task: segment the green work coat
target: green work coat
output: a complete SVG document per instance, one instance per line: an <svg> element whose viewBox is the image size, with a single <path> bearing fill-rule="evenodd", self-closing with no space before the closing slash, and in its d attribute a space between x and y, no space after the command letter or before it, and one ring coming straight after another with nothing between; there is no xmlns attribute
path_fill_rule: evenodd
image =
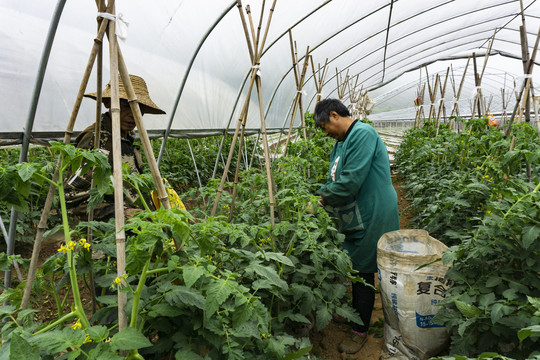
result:
<svg viewBox="0 0 540 360"><path fill-rule="evenodd" d="M362 273L373 273L377 271L376 257L377 251L377 242L383 234L390 231L399 230L399 218L397 196L392 184L388 154L385 145L376 131L372 126L356 121L351 126L344 140L337 141L330 156L330 164L328 180L318 192L323 198L330 209L338 219L339 231L345 235L344 248L348 251L352 261L354 269Z"/></svg>

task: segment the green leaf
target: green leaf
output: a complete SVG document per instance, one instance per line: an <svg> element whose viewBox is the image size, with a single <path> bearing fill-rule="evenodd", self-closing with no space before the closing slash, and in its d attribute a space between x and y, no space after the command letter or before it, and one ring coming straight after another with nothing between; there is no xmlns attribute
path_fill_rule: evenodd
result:
<svg viewBox="0 0 540 360"><path fill-rule="evenodd" d="M182 349L178 351L177 351L175 355L175 359L178 360L203 360L203 357L202 357L198 354L187 349Z"/></svg>
<svg viewBox="0 0 540 360"><path fill-rule="evenodd" d="M500 284L501 284L501 278L497 276L492 276L490 277L489 277L485 284L488 287L494 287Z"/></svg>
<svg viewBox="0 0 540 360"><path fill-rule="evenodd" d="M200 309L205 309L206 305L206 300L196 289L188 288L184 286L173 286L172 291L165 293L165 300L170 304L174 306L183 305L194 306Z"/></svg>
<svg viewBox="0 0 540 360"><path fill-rule="evenodd" d="M111 339L111 346L113 350L133 350L152 346L151 342L145 337L142 333L135 329L130 327L126 327L118 333L114 335Z"/></svg>
<svg viewBox="0 0 540 360"><path fill-rule="evenodd" d="M206 299L206 317L208 318L212 315L218 310L219 306L225 302L229 296L233 292L233 288L230 283L229 279L225 280L223 279L219 279L214 282L210 284L206 287L207 292Z"/></svg>
<svg viewBox="0 0 540 360"><path fill-rule="evenodd" d="M491 308L491 313L490 315L492 323L493 324L497 323L504 315L503 308L503 304L499 303L495 303Z"/></svg>
<svg viewBox="0 0 540 360"><path fill-rule="evenodd" d="M262 258L265 257L268 259L274 260L289 266L293 267L294 265L290 259L281 253L269 252L265 252L264 255L261 253L258 254L258 257Z"/></svg>
<svg viewBox="0 0 540 360"><path fill-rule="evenodd" d="M185 284L189 289L205 272L205 269L200 266L186 265L183 268L183 276Z"/></svg>
<svg viewBox="0 0 540 360"><path fill-rule="evenodd" d="M2 315L11 314L15 312L15 306L9 305L7 306L0 306L0 315Z"/></svg>
<svg viewBox="0 0 540 360"><path fill-rule="evenodd" d="M524 339L525 339L533 334L540 334L540 325L535 325L524 328L518 331L518 337L521 343Z"/></svg>
<svg viewBox="0 0 540 360"><path fill-rule="evenodd" d="M94 326L90 327L86 330L88 335L92 341L97 342L99 342L105 340L109 335L109 331L106 326L99 325L98 326Z"/></svg>
<svg viewBox="0 0 540 360"><path fill-rule="evenodd" d="M532 296L527 296L527 298L530 304L535 307L539 312L540 310L540 298L530 297Z"/></svg>
<svg viewBox="0 0 540 360"><path fill-rule="evenodd" d="M483 312L475 306L464 302L459 300L455 300L454 302L459 311L467 318L471 318L479 315Z"/></svg>
<svg viewBox="0 0 540 360"><path fill-rule="evenodd" d="M32 345L37 345L41 349L45 349L53 354L65 351L73 346L77 347L83 344L86 337L86 334L81 330L67 327L61 330L55 330L36 335L28 340Z"/></svg>
<svg viewBox="0 0 540 360"><path fill-rule="evenodd" d="M184 314L184 311L177 306L173 306L169 304L165 303L161 303L152 306L150 311L149 314L151 317L157 317L161 316L168 317L175 317Z"/></svg>
<svg viewBox="0 0 540 360"><path fill-rule="evenodd" d="M78 358L81 353L81 350L77 349L70 352L69 353L68 360L74 360Z"/></svg>
<svg viewBox="0 0 540 360"><path fill-rule="evenodd" d="M517 293L516 295L516 290L511 288L509 288L503 292L503 296L507 299L511 301L517 299L518 297Z"/></svg>
<svg viewBox="0 0 540 360"><path fill-rule="evenodd" d="M241 325L250 319L252 315L253 311L253 309L250 303L246 303L239 307L234 311L234 312L232 316L233 326L236 327Z"/></svg>
<svg viewBox="0 0 540 360"><path fill-rule="evenodd" d="M17 170L18 168L18 173L22 181L25 182L29 180L38 169L39 165L36 163L30 163L26 162L18 165Z"/></svg>
<svg viewBox="0 0 540 360"><path fill-rule="evenodd" d="M270 282L270 284L274 285L282 289L288 289L288 284L283 280L279 276L275 270L269 266L263 266L257 263L252 262L246 269L246 272L253 272L257 273L257 274Z"/></svg>
<svg viewBox="0 0 540 360"><path fill-rule="evenodd" d="M352 307L347 304L344 304L339 307L336 308L336 313L341 316L342 316L348 320L353 322L359 325L363 325L363 322L358 313Z"/></svg>
<svg viewBox="0 0 540 360"><path fill-rule="evenodd" d="M332 318L332 315L324 305L321 305L318 309L316 313L316 320L317 328L319 331L325 328L330 322Z"/></svg>
<svg viewBox="0 0 540 360"><path fill-rule="evenodd" d="M242 326L235 327L231 330L231 334L238 337L247 338L253 337L258 338L260 335L258 330L256 326L253 322L249 322L241 325Z"/></svg>
<svg viewBox="0 0 540 360"><path fill-rule="evenodd" d="M534 226L529 226L524 228L522 235L522 243L524 248L527 249L539 238L540 234L540 226L536 225L532 225Z"/></svg>
<svg viewBox="0 0 540 360"><path fill-rule="evenodd" d="M11 338L10 347L10 355L9 360L17 360L21 359L30 360L40 360L41 358L40 354L39 349L32 347L27 341L17 334L13 334Z"/></svg>
<svg viewBox="0 0 540 360"><path fill-rule="evenodd" d="M288 314L287 317L288 318L293 321L302 323L311 324L311 321L305 316L301 314L295 313L291 314Z"/></svg>
<svg viewBox="0 0 540 360"><path fill-rule="evenodd" d="M483 309L487 308L492 304L495 302L495 294L493 293L489 293L487 294L481 295L479 299L479 304Z"/></svg>
<svg viewBox="0 0 540 360"><path fill-rule="evenodd" d="M297 351L296 352L287 354L284 358L284 360L289 360L302 358L305 355L312 349L313 345L310 345L310 346L302 348Z"/></svg>

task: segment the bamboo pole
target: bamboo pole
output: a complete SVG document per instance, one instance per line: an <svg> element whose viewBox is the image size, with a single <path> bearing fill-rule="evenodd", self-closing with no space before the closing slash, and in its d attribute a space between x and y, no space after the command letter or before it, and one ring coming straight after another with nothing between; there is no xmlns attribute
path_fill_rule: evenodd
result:
<svg viewBox="0 0 540 360"><path fill-rule="evenodd" d="M115 210L115 229L117 268L117 277L122 279L122 286L126 286L126 280L121 278L126 274L125 268L126 264L124 220L124 201L123 194L122 163L120 113L119 84L118 75L118 46L115 31L115 23L110 21L108 30L110 65L111 102L110 111L112 122L112 147L113 169L114 198ZM120 331L127 326L127 316L124 309L127 303L127 294L121 291L119 286L118 291L118 323ZM113 7L113 14L115 13Z"/></svg>
<svg viewBox="0 0 540 360"><path fill-rule="evenodd" d="M528 46L526 30L525 25L525 19L522 15L522 20L523 24L520 28L520 36L521 42L522 58L523 68L524 74L528 74L527 72L529 56L528 50ZM518 121L520 123L525 110L525 121L530 123L530 103L529 98L530 84L528 88L526 84L524 95L524 99L523 103L524 103L520 109L520 113L519 116Z"/></svg>
<svg viewBox="0 0 540 360"><path fill-rule="evenodd" d="M520 104L524 89L527 85L526 83L522 85L521 90L518 94L516 98L516 103L511 117L505 132L505 137L508 137L511 131L511 127L514 121L515 116ZM532 74L534 64L537 52L540 39L540 27L539 27L536 39L534 49L533 47L533 52L529 60L527 74ZM531 78L530 77L526 79L526 82L530 82ZM529 86L530 88L530 83Z"/></svg>
<svg viewBox="0 0 540 360"><path fill-rule="evenodd" d="M21 309L26 309L28 305L33 283L34 282L44 233L46 229L48 217L50 212L56 191L56 187L52 184L49 189L40 220L38 225L34 242L31 261L21 303ZM64 136L63 142L67 144L70 143L76 118L79 110L92 68L94 63L106 29L107 29L108 19L103 19L91 50L89 57L78 92ZM55 170L52 181L56 183L59 177L58 170ZM106 11L109 12L114 5L114 0L110 0ZM61 158L58 158L56 169L61 165Z"/></svg>
<svg viewBox="0 0 540 360"><path fill-rule="evenodd" d="M440 123L440 118L442 110L444 106L444 98L446 90L447 82L450 70L450 66L449 68L448 66L444 82L444 84L441 90L441 98L436 120L436 136L438 135Z"/></svg>
<svg viewBox="0 0 540 360"><path fill-rule="evenodd" d="M461 79L457 94L455 98L452 111L450 117L452 118L453 114L459 115L459 111L458 102L460 98L464 83L465 78L470 61L471 57L469 56ZM451 122L450 127L451 129L453 126L453 120L451 118L450 122Z"/></svg>
<svg viewBox="0 0 540 360"><path fill-rule="evenodd" d="M250 35L245 18L243 15L242 5L240 0L237 0L237 7L239 11L242 23L250 57L252 61L252 67L250 81L246 98L243 105L232 140L227 160L222 178L216 194L216 198L210 213L213 217L216 213L220 198L223 191L230 165L233 157L237 139L240 132L240 128L245 121L245 116L247 116L251 94L255 81L256 73L257 69L254 62L255 56L254 49L257 50L256 44L252 45ZM253 33L253 27L251 27L251 33ZM245 10L249 11L249 7ZM233 209L231 205L231 213ZM241 152L241 145L239 150Z"/></svg>
<svg viewBox="0 0 540 360"><path fill-rule="evenodd" d="M527 67L529 59L528 46L526 26L525 16L524 11L523 2L524 1L520 0L521 16L522 22L522 26L520 26L520 35L522 55L522 61L523 69L524 73L527 73ZM528 95L528 91L526 94L526 121L530 123L530 104Z"/></svg>
<svg viewBox="0 0 540 360"><path fill-rule="evenodd" d="M347 83L349 79L349 70L348 68L344 79L342 76L341 71L340 73L336 67L336 75L337 87L338 97L340 101L344 98L346 89Z"/></svg>
<svg viewBox="0 0 540 360"><path fill-rule="evenodd" d="M435 109L435 102L437 95L437 94L438 85L440 81L440 76L438 73L435 78L435 83L431 92L431 88L430 90L430 109L428 119L432 119L432 118L435 114L434 115ZM429 81L428 84L429 86Z"/></svg>
<svg viewBox="0 0 540 360"><path fill-rule="evenodd" d="M311 56L311 65L312 67L313 77L317 94L315 105L321 100L322 94L322 90L326 76L328 68L328 58L326 58L325 63L321 72L321 66L319 62L318 65L318 76L317 78L315 68L314 66L313 59Z"/></svg>
<svg viewBox="0 0 540 360"><path fill-rule="evenodd" d="M293 109L291 113L291 117L288 134L285 144L283 154L286 156L289 142L291 138L294 121L301 100L302 94L302 89L305 78L307 68L309 64L309 47L307 47L303 65L301 70L299 69L298 62L299 62L297 54L295 50L295 44L293 46L292 33L289 29L289 35L292 59L297 92L296 93L293 105ZM300 109L300 117L303 118L303 115ZM305 134L305 127L304 129L304 136Z"/></svg>
<svg viewBox="0 0 540 360"><path fill-rule="evenodd" d="M96 81L96 118L94 132L94 148L99 148L101 135L101 125L102 93L103 51L102 43L99 43L99 45L96 62L96 70L97 74ZM92 313L97 312L97 300L92 262L89 265L89 284L92 301ZM93 231L92 227L87 227L87 240L90 245L93 241ZM97 0L96 4L98 8L98 12L103 12L106 8L104 0ZM90 222L94 220L94 207L88 211L87 221ZM98 17L97 21L98 31L104 18ZM90 184L90 189L94 189L94 180L92 177Z"/></svg>
<svg viewBox="0 0 540 360"><path fill-rule="evenodd" d="M122 80L135 121L138 132L154 182L155 183L159 198L164 209L169 209L171 208L169 200L153 151L145 126L142 120L142 113L134 91L124 59L120 49L117 45L118 68ZM176 244L178 249L180 244Z"/></svg>
<svg viewBox="0 0 540 360"><path fill-rule="evenodd" d="M503 125L505 123L507 114L507 103L505 97L505 89L503 88L501 88L502 109L501 120L501 125Z"/></svg>
<svg viewBox="0 0 540 360"><path fill-rule="evenodd" d="M418 128L420 124L420 121L421 115L423 112L423 102L425 91L425 87L426 83L423 83L420 89L419 95L418 96L420 99L420 105L418 109L417 115L415 119L415 123L414 128Z"/></svg>
<svg viewBox="0 0 540 360"><path fill-rule="evenodd" d="M259 93L259 107L261 119L261 131L265 153L265 159L270 202L270 218L272 227L274 227L274 198L272 190L273 176L271 172L269 152L268 149L268 142L264 120L264 115L262 107L262 88L260 85L260 78L256 72L260 64L260 57L264 48L276 1L274 0L272 4L263 37L260 43L254 43L252 52L250 37L242 10L241 1L237 0L237 6L239 10L246 38L252 59L252 73L250 85L248 92L248 96L245 103L242 116L247 116L247 108L249 103L249 99L254 81L257 85L257 89ZM223 190L224 180L223 176L211 213L212 216L215 215L221 194ZM238 133L240 124L240 120L231 145L231 149L227 165L229 165L234 151L234 147ZM251 33L254 34L254 29L251 14L247 8L247 12L251 27ZM259 35L251 37L259 42ZM228 170L228 166L226 166L224 175ZM261 15L260 23L262 23L262 10ZM233 206L231 206L231 214L233 210ZM232 192L235 193L234 187ZM239 150L241 152L241 144Z"/></svg>
<svg viewBox="0 0 540 360"><path fill-rule="evenodd" d="M477 54L473 53L473 63L474 73L475 85L476 93L473 104L472 110L471 119L474 119L476 114L476 110L478 109L478 114L481 114L482 112L481 102L482 100L481 83L481 79L477 69L476 55Z"/></svg>

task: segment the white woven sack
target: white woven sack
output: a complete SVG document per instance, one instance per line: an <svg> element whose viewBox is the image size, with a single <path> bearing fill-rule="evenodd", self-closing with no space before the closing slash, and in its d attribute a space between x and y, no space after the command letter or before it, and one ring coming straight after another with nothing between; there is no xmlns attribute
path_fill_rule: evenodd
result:
<svg viewBox="0 0 540 360"><path fill-rule="evenodd" d="M436 355L446 347L449 337L445 328L433 322L432 319L440 308L437 304L444 299L446 289L450 286L450 282L444 279L448 267L443 265L441 260L418 269L421 266L440 258L447 247L439 241L433 238L424 230L399 230L384 234L379 240L377 258L381 296L385 321L382 359L417 360L424 360Z"/></svg>

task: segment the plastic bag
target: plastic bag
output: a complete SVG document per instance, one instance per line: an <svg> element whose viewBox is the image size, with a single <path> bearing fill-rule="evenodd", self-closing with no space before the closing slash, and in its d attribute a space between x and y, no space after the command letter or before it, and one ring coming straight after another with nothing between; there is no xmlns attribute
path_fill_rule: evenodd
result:
<svg viewBox="0 0 540 360"><path fill-rule="evenodd" d="M380 290L385 321L384 330L384 341L381 359L395 359L424 360L436 355L448 345L449 336L444 326L433 323L433 318L440 308L437 304L444 299L446 290L452 283L444 278L448 268L438 261L447 247L439 241L433 238L424 230L399 230L384 234L379 240L378 245L377 256Z"/></svg>

